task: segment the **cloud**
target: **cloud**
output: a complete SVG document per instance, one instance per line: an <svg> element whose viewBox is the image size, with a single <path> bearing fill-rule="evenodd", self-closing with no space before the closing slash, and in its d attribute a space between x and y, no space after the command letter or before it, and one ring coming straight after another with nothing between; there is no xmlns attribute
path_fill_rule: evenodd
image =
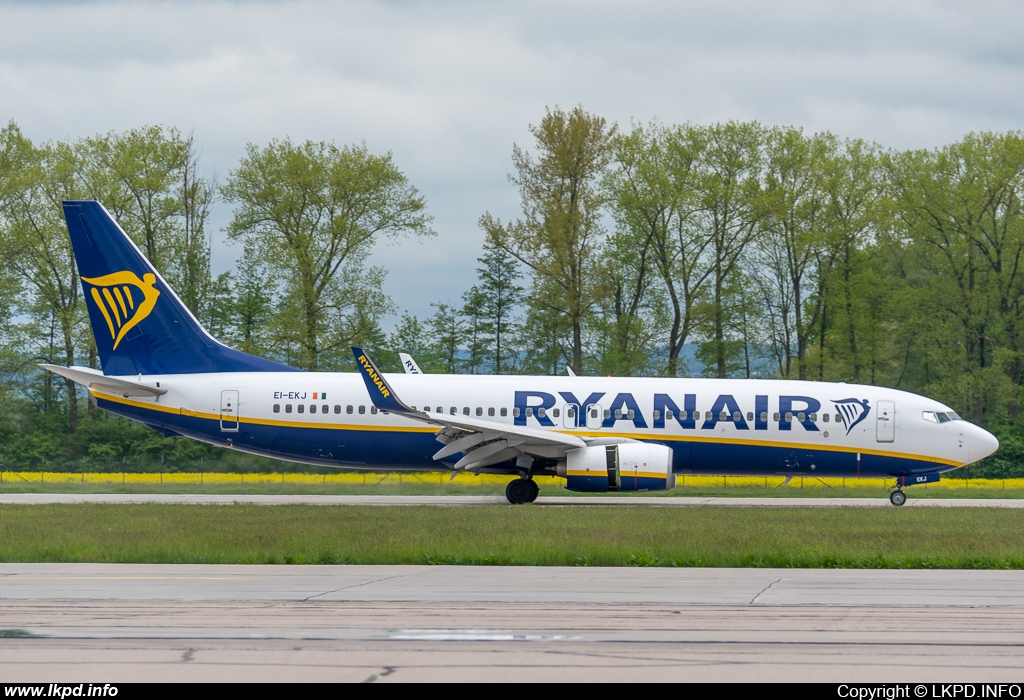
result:
<svg viewBox="0 0 1024 700"><path fill-rule="evenodd" d="M1024 51L1016 34L1024 19L1024 7L1012 2L962 3L917 0L905 3L735 2L517 2L89 2L0 4L0 24L7 29L0 51L0 120L14 119L34 140L73 138L156 123L195 132L206 168L225 178L250 143L263 144L275 137L366 143L374 152L392 151L398 165L426 197L440 236L419 244L383 248L374 259L392 269L386 288L399 306L423 317L435 299L456 300L472 282L482 236L475 223L484 210L508 220L518 215L518 195L507 180L513 142L530 148L529 124L538 122L547 107L581 105L627 128L631 120L673 123L752 119L875 140L893 148L936 147L972 131L1018 129L1024 116ZM215 263L225 268L235 253L218 242ZM223 203L215 210L215 222L223 226L231 212Z"/></svg>

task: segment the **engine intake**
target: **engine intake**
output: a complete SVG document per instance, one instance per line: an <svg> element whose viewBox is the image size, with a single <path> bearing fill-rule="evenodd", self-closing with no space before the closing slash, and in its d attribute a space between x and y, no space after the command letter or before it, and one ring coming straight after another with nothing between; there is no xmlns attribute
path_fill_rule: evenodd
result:
<svg viewBox="0 0 1024 700"><path fill-rule="evenodd" d="M580 448L568 452L564 461L559 462L557 474L567 480L566 488L572 491L585 492L632 491L662 491L675 488L675 476L672 472L672 449L663 445L637 442Z"/></svg>

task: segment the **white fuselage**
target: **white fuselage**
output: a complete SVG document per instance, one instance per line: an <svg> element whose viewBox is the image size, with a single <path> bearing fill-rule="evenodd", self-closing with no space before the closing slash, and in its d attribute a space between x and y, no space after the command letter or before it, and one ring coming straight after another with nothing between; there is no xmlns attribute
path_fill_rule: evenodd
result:
<svg viewBox="0 0 1024 700"><path fill-rule="evenodd" d="M690 379L394 374L386 378L406 404L434 413L463 415L509 425L543 429L577 435L589 441L607 439L654 441L673 447L675 473L754 474L800 474L868 476L944 472L990 455L998 443L989 433L959 418L940 420L955 413L937 401L898 390L851 384L772 380ZM458 456L442 464L434 461L436 427L373 409L361 376L353 373L237 372L124 378L166 388L165 395L127 398L93 390L102 407L162 430L273 457L343 467L414 469L444 468Z"/></svg>

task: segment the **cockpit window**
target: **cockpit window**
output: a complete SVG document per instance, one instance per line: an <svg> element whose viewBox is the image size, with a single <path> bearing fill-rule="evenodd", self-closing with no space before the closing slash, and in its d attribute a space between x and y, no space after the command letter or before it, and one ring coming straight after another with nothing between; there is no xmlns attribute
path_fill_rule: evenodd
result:
<svg viewBox="0 0 1024 700"><path fill-rule="evenodd" d="M922 418L927 421L935 423L939 423L936 413L930 411L926 411L922 413Z"/></svg>
<svg viewBox="0 0 1024 700"><path fill-rule="evenodd" d="M961 421L963 420L956 412L950 411L947 415L953 420L957 421Z"/></svg>
<svg viewBox="0 0 1024 700"><path fill-rule="evenodd" d="M945 413L940 412L936 414L938 418L940 423L945 423L950 421L952 419Z"/></svg>

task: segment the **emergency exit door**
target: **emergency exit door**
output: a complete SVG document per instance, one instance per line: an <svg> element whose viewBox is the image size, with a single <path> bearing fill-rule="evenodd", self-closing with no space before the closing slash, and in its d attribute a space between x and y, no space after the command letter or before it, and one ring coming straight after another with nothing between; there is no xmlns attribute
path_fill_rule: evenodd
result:
<svg viewBox="0 0 1024 700"><path fill-rule="evenodd" d="M237 432L239 428L238 406L239 390L222 390L221 394L220 413L220 424L222 432Z"/></svg>

